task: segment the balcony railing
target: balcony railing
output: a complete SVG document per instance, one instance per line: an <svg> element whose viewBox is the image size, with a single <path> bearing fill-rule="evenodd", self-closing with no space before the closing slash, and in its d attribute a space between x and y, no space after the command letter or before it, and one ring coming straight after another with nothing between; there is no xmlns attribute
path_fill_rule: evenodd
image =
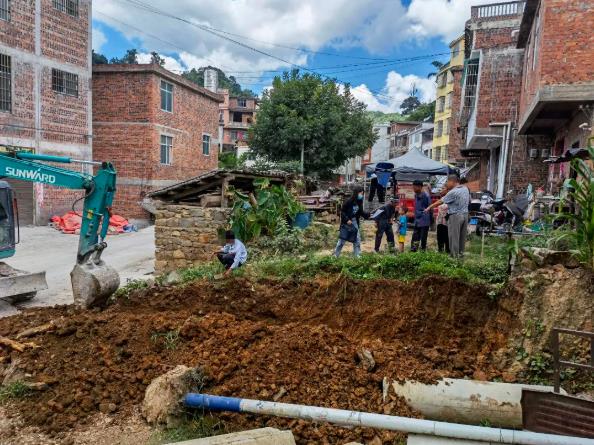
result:
<svg viewBox="0 0 594 445"><path fill-rule="evenodd" d="M245 129L249 128L252 124L251 123L239 122L229 121L225 126L225 127L232 128L241 128Z"/></svg>
<svg viewBox="0 0 594 445"><path fill-rule="evenodd" d="M472 7L471 10L471 18L474 19L488 18L518 15L524 13L525 1L514 1L512 2L498 3Z"/></svg>

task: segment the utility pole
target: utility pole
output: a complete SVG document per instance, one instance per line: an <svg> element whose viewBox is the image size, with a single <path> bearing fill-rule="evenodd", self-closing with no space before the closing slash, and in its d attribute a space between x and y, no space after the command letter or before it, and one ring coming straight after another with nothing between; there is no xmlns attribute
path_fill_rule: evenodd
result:
<svg viewBox="0 0 594 445"><path fill-rule="evenodd" d="M304 153L305 149L304 144L304 140L302 137L301 142L301 148L300 146L301 151L300 168L300 172L303 177L304 175Z"/></svg>

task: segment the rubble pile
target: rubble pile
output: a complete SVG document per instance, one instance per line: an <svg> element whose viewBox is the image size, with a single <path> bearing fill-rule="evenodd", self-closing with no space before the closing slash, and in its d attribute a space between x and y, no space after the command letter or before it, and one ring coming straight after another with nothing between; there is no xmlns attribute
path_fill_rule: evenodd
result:
<svg viewBox="0 0 594 445"><path fill-rule="evenodd" d="M381 281L358 282L321 280L299 285L290 282L233 280L213 283L198 282L182 288L156 287L139 291L102 311L87 312L70 307L30 309L21 315L0 320L0 336L15 338L23 331L34 332L26 340L39 346L18 352L0 346L0 361L6 369L14 362L19 372L32 382L43 383L45 389L13 402L16 412L27 424L35 425L47 433L58 435L85 423L96 412L125 417L142 404L146 389L153 379L181 365L201 369L200 386L193 389L219 395L261 399L408 416L417 415L391 392L384 398L382 388L383 378L431 382L441 377L493 378L502 376L493 359L504 349L514 318L514 305L507 301L507 311L487 297L488 289L443 278L428 278L412 283ZM350 440L374 440L378 443L393 443L396 434L312 424L303 421L232 414L219 415L233 430L267 426L292 429L299 443L344 443ZM52 329L30 330L50 323Z"/></svg>

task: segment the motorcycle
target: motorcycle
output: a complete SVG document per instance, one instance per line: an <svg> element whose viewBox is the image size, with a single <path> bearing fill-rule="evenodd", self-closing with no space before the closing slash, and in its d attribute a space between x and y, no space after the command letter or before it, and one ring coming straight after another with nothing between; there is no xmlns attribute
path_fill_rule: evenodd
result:
<svg viewBox="0 0 594 445"><path fill-rule="evenodd" d="M480 236L485 231L495 231L506 232L514 230L521 231L525 213L530 203L528 196L524 194L518 195L511 199L496 199L492 192L482 190L480 199L472 200L469 207L470 223L476 227L476 234Z"/></svg>

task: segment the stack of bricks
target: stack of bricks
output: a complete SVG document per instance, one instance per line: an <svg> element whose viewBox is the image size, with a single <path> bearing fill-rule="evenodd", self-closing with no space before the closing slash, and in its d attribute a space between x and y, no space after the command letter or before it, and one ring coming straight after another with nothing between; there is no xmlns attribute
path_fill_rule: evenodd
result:
<svg viewBox="0 0 594 445"><path fill-rule="evenodd" d="M191 267L212 259L213 252L220 248L220 234L224 229L229 217L230 209L224 208L204 208L196 206L167 204L160 204L156 212L155 229L156 256L155 265L155 273L160 274Z"/></svg>

